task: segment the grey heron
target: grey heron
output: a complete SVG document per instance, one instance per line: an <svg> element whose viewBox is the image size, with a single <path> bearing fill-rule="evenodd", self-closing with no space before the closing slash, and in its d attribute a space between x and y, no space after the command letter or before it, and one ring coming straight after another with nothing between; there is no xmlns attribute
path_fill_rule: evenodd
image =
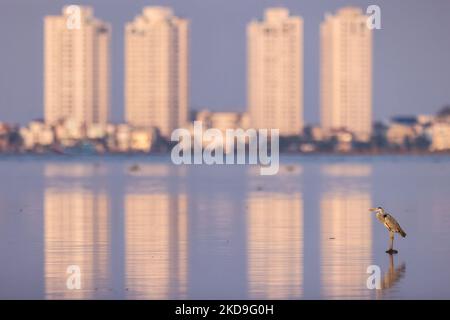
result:
<svg viewBox="0 0 450 320"><path fill-rule="evenodd" d="M398 251L393 249L393 247L394 237L395 233L399 233L403 238L406 237L406 234L397 221L381 207L376 207L378 208L372 208L368 210L376 213L376 218L382 223L383 223L390 233L390 246L386 253L393 254L399 253L398 252Z"/></svg>

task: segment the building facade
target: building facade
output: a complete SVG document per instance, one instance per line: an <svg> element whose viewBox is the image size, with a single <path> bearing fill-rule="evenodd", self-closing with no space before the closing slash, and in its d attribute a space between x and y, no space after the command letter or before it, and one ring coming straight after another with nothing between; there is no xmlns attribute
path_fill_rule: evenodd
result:
<svg viewBox="0 0 450 320"><path fill-rule="evenodd" d="M94 17L92 7L70 5L63 8L61 16L46 16L44 22L44 108L45 122L52 125L58 121L70 119L86 125L95 124L106 124L108 120L109 109L110 71L110 44L111 28L108 24Z"/></svg>
<svg viewBox="0 0 450 320"><path fill-rule="evenodd" d="M440 121L436 121L431 127L431 137L432 143L430 147L431 151L435 151L439 152L446 151L450 150L450 122Z"/></svg>
<svg viewBox="0 0 450 320"><path fill-rule="evenodd" d="M188 37L189 24L187 20L175 16L170 8L164 7L145 7L141 15L126 25L125 34L125 116L127 123L136 127L153 127L158 128L163 136L169 137L174 129L185 126L188 119Z"/></svg>
<svg viewBox="0 0 450 320"><path fill-rule="evenodd" d="M372 126L372 32L367 26L367 16L358 8L348 7L339 10L335 16L327 14L320 28L321 46L320 78L321 86L321 124L324 129L345 129L354 133L356 138L363 141L370 139Z"/></svg>
<svg viewBox="0 0 450 320"><path fill-rule="evenodd" d="M303 122L303 21L301 17L289 15L289 11L284 8L271 8L266 10L264 21L252 21L247 28L247 43L248 49L247 63L248 107L250 126L256 129L279 129L282 136L298 135L302 132Z"/></svg>

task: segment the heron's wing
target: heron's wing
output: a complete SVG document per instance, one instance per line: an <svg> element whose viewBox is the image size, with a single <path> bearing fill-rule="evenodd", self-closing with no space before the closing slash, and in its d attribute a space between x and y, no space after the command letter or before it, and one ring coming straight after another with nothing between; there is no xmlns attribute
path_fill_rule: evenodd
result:
<svg viewBox="0 0 450 320"><path fill-rule="evenodd" d="M396 232L400 232L402 229L399 224L396 220L396 219L391 216L390 214L386 214L384 220L385 218L385 224L391 231Z"/></svg>

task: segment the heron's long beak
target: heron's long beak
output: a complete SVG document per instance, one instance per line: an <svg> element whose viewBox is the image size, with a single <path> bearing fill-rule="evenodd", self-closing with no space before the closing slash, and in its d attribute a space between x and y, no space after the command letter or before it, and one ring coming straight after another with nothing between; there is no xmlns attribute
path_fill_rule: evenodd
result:
<svg viewBox="0 0 450 320"><path fill-rule="evenodd" d="M376 211L378 209L374 208L369 208L369 211L372 212Z"/></svg>

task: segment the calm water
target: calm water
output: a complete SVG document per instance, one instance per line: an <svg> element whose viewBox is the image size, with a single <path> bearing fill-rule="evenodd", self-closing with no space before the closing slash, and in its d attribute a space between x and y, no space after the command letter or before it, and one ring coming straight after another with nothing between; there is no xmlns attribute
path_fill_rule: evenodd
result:
<svg viewBox="0 0 450 320"><path fill-rule="evenodd" d="M258 168L247 166L174 166L165 158L55 158L7 157L0 160L0 298L175 299L324 299L347 298L369 299L450 298L450 158L414 157L347 158L297 157L284 158L278 176L260 176ZM388 245L388 233L367 209L372 206L383 206L397 218L409 236L405 239L396 239L395 245L399 252L392 260L385 252ZM369 265L379 265L382 275L382 290L368 290L366 284ZM67 290L67 266L80 266L82 290ZM138 170L129 170L135 164L139 164Z"/></svg>

